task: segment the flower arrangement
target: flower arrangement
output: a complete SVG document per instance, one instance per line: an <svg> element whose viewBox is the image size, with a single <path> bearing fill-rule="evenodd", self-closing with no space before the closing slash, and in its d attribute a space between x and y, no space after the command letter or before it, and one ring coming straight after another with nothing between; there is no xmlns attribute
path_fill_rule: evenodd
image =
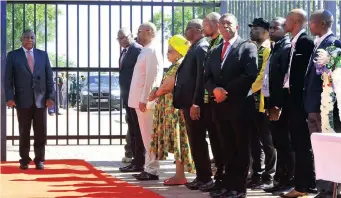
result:
<svg viewBox="0 0 341 198"><path fill-rule="evenodd" d="M334 132L333 114L334 104L337 99L338 103L338 107L340 115L341 120L341 48L336 47L333 42L333 44L325 49L319 49L317 55L318 55L315 61L316 65L316 72L321 75L323 82L323 90L321 96L321 116L322 132Z"/></svg>

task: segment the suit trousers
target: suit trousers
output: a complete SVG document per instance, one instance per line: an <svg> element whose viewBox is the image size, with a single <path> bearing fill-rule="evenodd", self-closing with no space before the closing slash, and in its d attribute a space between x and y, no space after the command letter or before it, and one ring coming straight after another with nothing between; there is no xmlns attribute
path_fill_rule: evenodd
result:
<svg viewBox="0 0 341 198"><path fill-rule="evenodd" d="M125 152L125 157L130 158L134 157L133 156L131 141L131 137L130 132L131 134L132 126L128 123L131 123L131 118L128 116L131 114L126 113L125 118L126 122L128 125L128 127L125 139L126 141L126 145L124 146ZM127 109L126 110L127 112Z"/></svg>
<svg viewBox="0 0 341 198"><path fill-rule="evenodd" d="M218 129L218 125L217 121L213 119L213 112L212 105L210 104L204 104L202 108L202 109L204 116L203 115L204 124L209 136L212 153L215 161L215 165L217 169L218 168L222 169L224 166L224 161L223 154L221 151L223 150L223 146L222 135L221 135L219 130Z"/></svg>
<svg viewBox="0 0 341 198"><path fill-rule="evenodd" d="M204 114L204 110L200 110L200 119L198 120L192 120L190 116L190 108L185 108L187 109L183 109L186 123L187 133L189 140L192 155L194 163L196 168L197 174L197 179L200 181L205 183L211 180L212 173L210 160L209 155L208 142L207 144L206 137L206 131Z"/></svg>
<svg viewBox="0 0 341 198"><path fill-rule="evenodd" d="M216 104L215 110L216 114L216 117L219 121L219 129L223 137L224 143L225 169L225 173L223 179L223 185L225 189L240 192L246 193L246 185L247 179L250 163L250 138L251 128L250 122L253 120L250 117L251 109L255 106L254 101L252 97L248 97L242 106L241 105L238 111L233 111L236 113L228 113L231 111L227 108L225 108L225 104Z"/></svg>
<svg viewBox="0 0 341 198"><path fill-rule="evenodd" d="M160 168L158 159L156 158L156 154L150 151L151 136L153 129L153 124L154 110L147 110L146 112L142 112L138 109L136 109L136 111L138 119L142 137L143 143L146 151L145 156L145 169L144 171L153 175L159 175L159 168Z"/></svg>
<svg viewBox="0 0 341 198"><path fill-rule="evenodd" d="M276 173L274 179L284 185L290 184L291 186L294 176L295 160L295 156L292 147L291 139L289 131L289 104L287 100L288 98L288 92L286 89L286 94L284 95L284 99L285 103L282 107L281 114L279 120L275 121L270 121L270 125L269 125L272 138L274 146L277 152L277 158Z"/></svg>
<svg viewBox="0 0 341 198"><path fill-rule="evenodd" d="M270 122L268 117L265 113L259 112L255 108L255 113L253 114L254 118L252 122L253 126L251 138L251 145L252 167L252 179L257 180L268 181L272 181L274 177L276 170L276 164L277 154L273 144L272 138L269 126Z"/></svg>
<svg viewBox="0 0 341 198"><path fill-rule="evenodd" d="M145 150L139 125L138 117L137 116L136 111L134 108L126 107L127 118L128 128L130 134L131 142L131 148L133 156L132 164L139 167L143 167L145 163Z"/></svg>
<svg viewBox="0 0 341 198"><path fill-rule="evenodd" d="M295 173L294 177L295 185L295 190L302 192L308 192L316 187L316 179L315 174L314 159L311 142L309 129L308 128L307 117L305 112L303 108L293 104L296 102L289 100L290 105L289 120L289 128L291 139L293 149L295 153Z"/></svg>
<svg viewBox="0 0 341 198"><path fill-rule="evenodd" d="M36 163L45 161L45 157L46 133L47 129L46 120L47 112L46 108L37 108L34 104L29 108L21 108L17 109L17 117L19 125L19 133L20 137L19 142L19 153L21 158L20 162L24 164L28 164L31 160L29 156L30 148L30 134L32 123L33 121L34 141L34 151L35 155L34 162Z"/></svg>

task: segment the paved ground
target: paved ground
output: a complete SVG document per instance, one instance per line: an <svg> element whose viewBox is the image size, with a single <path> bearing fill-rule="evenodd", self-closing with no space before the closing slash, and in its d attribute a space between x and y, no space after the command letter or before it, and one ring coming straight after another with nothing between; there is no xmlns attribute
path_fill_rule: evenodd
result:
<svg viewBox="0 0 341 198"><path fill-rule="evenodd" d="M189 191L185 186L173 187L167 187L163 186L162 181L175 173L175 166L173 163L172 156L170 156L169 160L161 162L161 173L159 181L137 182L130 174L118 172L118 168L124 165L120 162L124 152L123 146L119 145L119 140L114 140L113 143L117 145L110 146L106 145L101 146L97 145L67 146L47 146L46 152L47 159L83 159L94 165L96 168L101 169L111 174L116 177L131 183L139 185L152 190L168 198L208 198L208 193L204 193L197 191ZM91 111L88 118L88 112L79 112L79 134L84 135L95 135L99 134L98 122L100 125L100 134L109 135L109 116L110 118L109 111ZM48 116L48 135L56 135L57 127L58 125L58 134L65 135L67 134L67 125L69 130L69 135L77 135L77 110L69 108L68 112L62 111L60 112L64 115L54 116ZM119 135L120 121L120 111L111 111L111 117L112 121L111 125L112 129L112 134ZM12 128L15 135L18 135L18 130L16 116L14 113L14 118L12 122L12 112L8 111L7 116L8 135L12 135ZM12 146L12 142L8 140L7 155L7 159L10 161L18 161L18 146ZM260 191L248 191L248 197L258 197L262 198L275 197ZM125 134L127 127L124 118L124 111L123 116L122 132ZM190 181L196 177L192 174L187 174L187 177ZM79 144L87 144L87 140L81 140ZM90 144L98 144L98 140L92 140ZM108 144L109 141L102 140L101 144ZM55 141L49 141L48 144L55 144ZM67 141L59 141L60 144L65 144ZM70 144L76 144L76 141L69 141ZM18 141L14 141L15 145L18 145ZM89 122L90 128L87 127ZM67 122L67 117L70 120ZM30 155L33 156L33 151Z"/></svg>
<svg viewBox="0 0 341 198"><path fill-rule="evenodd" d="M199 191L189 191L185 186L173 187L167 187L163 186L162 181L166 178L174 174L175 170L175 166L172 160L172 156L170 156L169 160L161 162L161 173L159 181L153 181L141 182L137 181L128 173L122 173L118 171L118 168L123 165L120 161L123 156L124 150L123 146L117 145L111 146L47 146L46 151L47 159L84 159L93 165L97 168L105 171L120 179L127 181L127 182L139 185L154 191L167 198L209 198L208 193L203 193ZM18 161L18 147L8 145L7 153L9 161ZM248 197L266 198L275 197L260 191L248 191ZM188 179L191 180L196 176L192 174L187 174ZM33 152L31 152L31 156L33 156Z"/></svg>

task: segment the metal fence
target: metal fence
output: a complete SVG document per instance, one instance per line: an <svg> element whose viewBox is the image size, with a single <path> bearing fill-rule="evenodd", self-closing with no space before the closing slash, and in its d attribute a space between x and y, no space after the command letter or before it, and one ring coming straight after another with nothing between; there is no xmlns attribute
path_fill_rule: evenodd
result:
<svg viewBox="0 0 341 198"><path fill-rule="evenodd" d="M229 12L234 14L237 18L240 26L239 33L241 37L245 38L249 38L249 30L248 24L251 23L254 18L258 17L262 17L265 19L270 20L276 17L286 17L287 13L291 10L295 8L301 8L307 11L309 17L314 10L325 8L329 10L333 13L335 21L333 26L333 30L340 38L340 30L341 26L340 19L340 11L341 9L340 0L252 0L254 1L246 0L228 0L222 1L225 5L221 7L225 8L223 12Z"/></svg>
<svg viewBox="0 0 341 198"><path fill-rule="evenodd" d="M20 39L21 33L26 29L32 29L36 34L36 47L47 51L54 71L57 94L55 107L47 120L48 144L58 145L99 144L121 144L127 130L119 94L118 81L118 61L120 48L116 39L118 30L122 27L130 27L133 33L137 33L138 26L144 21L153 21L159 29L158 38L161 44L162 52L166 51L168 37L173 34L182 34L188 20L198 17L202 18L205 13L213 11L219 11L220 3L213 1L190 2L185 1L65 1L8 1L6 6L7 38L7 52L21 47ZM12 109L7 109L7 139L14 145L18 145L19 136L16 115L16 111Z"/></svg>
<svg viewBox="0 0 341 198"><path fill-rule="evenodd" d="M277 16L285 17L292 8L302 8L310 13L315 10L324 7L332 12L336 21L332 29L340 37L340 0L333 1L309 0L287 1L277 0L269 1L260 0L248 1L243 0L203 1L160 0L156 1L125 1L13 1L1 2L2 7L2 32L1 41L6 41L6 48L2 49L2 59L7 52L20 47L20 36L23 30L29 28L34 30L37 36L36 47L47 51L57 80L62 75L64 80L61 88L56 82L56 90L62 90L58 96L57 105L60 109L61 115L56 114L48 117L48 144L122 144L122 139L127 129L122 108L117 89L118 60L120 48L116 40L117 31L122 27L130 27L133 33L137 32L139 24L145 21L151 21L155 23L160 31L158 37L163 52L167 51L167 39L173 34L183 34L187 21L193 18L201 18L207 13L212 11L234 13L238 19L240 27L239 34L246 40L249 36L249 29L247 25L256 17L262 17L269 20ZM2 111L1 116L2 121L7 120L7 135L2 124L2 132L13 145L18 144L19 136L15 111L7 108L7 113ZM165 60L165 67L169 64ZM4 65L4 58L1 63ZM5 20L3 14L6 13Z"/></svg>

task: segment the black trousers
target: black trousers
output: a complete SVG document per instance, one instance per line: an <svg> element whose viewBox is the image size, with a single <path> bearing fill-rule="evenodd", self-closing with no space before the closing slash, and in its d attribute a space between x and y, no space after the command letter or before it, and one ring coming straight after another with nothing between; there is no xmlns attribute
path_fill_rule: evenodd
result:
<svg viewBox="0 0 341 198"><path fill-rule="evenodd" d="M295 151L295 174L294 178L295 184L295 190L302 192L309 192L310 189L314 189L316 187L316 183L314 163L314 158L312 149L309 128L308 130L307 115L302 106L297 104L296 100L289 98L289 124L290 128L289 128L293 150Z"/></svg>
<svg viewBox="0 0 341 198"><path fill-rule="evenodd" d="M274 178L282 184L291 184L294 177L295 160L295 156L294 151L292 148L292 144L290 135L289 130L289 114L288 92L289 91L285 90L284 101L287 102L283 105L280 117L278 121L270 121L270 131L272 136L273 144L277 152L277 160L276 173Z"/></svg>
<svg viewBox="0 0 341 198"><path fill-rule="evenodd" d="M251 127L250 123L252 120L248 115L252 112L251 110L254 106L254 102L252 97L248 97L244 104L238 108L238 112L234 111L235 113L231 112L229 108L224 103L220 104L216 104L214 108L216 120L218 118L220 130L223 137L224 145L224 149L223 151L225 159L224 158L225 166L225 173L223 179L223 187L228 190L232 190L246 193L246 184L250 163L250 139Z"/></svg>
<svg viewBox="0 0 341 198"><path fill-rule="evenodd" d="M183 109L186 123L187 133L189 140L192 155L194 163L196 168L197 174L197 179L200 181L205 183L211 180L212 173L210 160L209 155L208 142L207 144L206 137L206 133L205 120L204 116L205 116L204 110L200 110L200 119L198 120L192 120L190 116L190 108L185 108L187 109ZM200 109L204 109L206 108L202 108Z"/></svg>
<svg viewBox="0 0 341 198"><path fill-rule="evenodd" d="M273 144L272 138L269 125L270 123L268 116L265 113L259 112L255 108L253 123L252 121L253 126L251 138L251 145L252 167L253 174L252 175L252 179L257 180L268 181L272 181L276 171L276 166L277 154Z"/></svg>
<svg viewBox="0 0 341 198"><path fill-rule="evenodd" d="M132 164L139 167L143 167L145 163L145 159L144 154L145 154L145 150L139 125L137 116L136 111L134 108L126 107L127 121L128 126L131 138L131 147L134 159L132 160Z"/></svg>
<svg viewBox="0 0 341 198"><path fill-rule="evenodd" d="M213 112L212 105L210 104L204 104L202 108L203 114L204 114L203 118L205 127L208 132L212 153L215 160L215 164L216 168L221 168L221 170L224 166L224 161L223 154L221 151L223 150L223 146L222 135L221 135L219 130L218 129L218 125L217 121L213 119Z"/></svg>
<svg viewBox="0 0 341 198"><path fill-rule="evenodd" d="M47 130L46 121L47 112L46 108L37 108L34 104L31 108L17 108L17 117L19 125L19 136L20 134L19 145L20 163L27 164L33 160L29 157L30 147L30 133L32 124L33 122L34 140L34 151L35 155L34 162L36 163L45 161L45 150Z"/></svg>

